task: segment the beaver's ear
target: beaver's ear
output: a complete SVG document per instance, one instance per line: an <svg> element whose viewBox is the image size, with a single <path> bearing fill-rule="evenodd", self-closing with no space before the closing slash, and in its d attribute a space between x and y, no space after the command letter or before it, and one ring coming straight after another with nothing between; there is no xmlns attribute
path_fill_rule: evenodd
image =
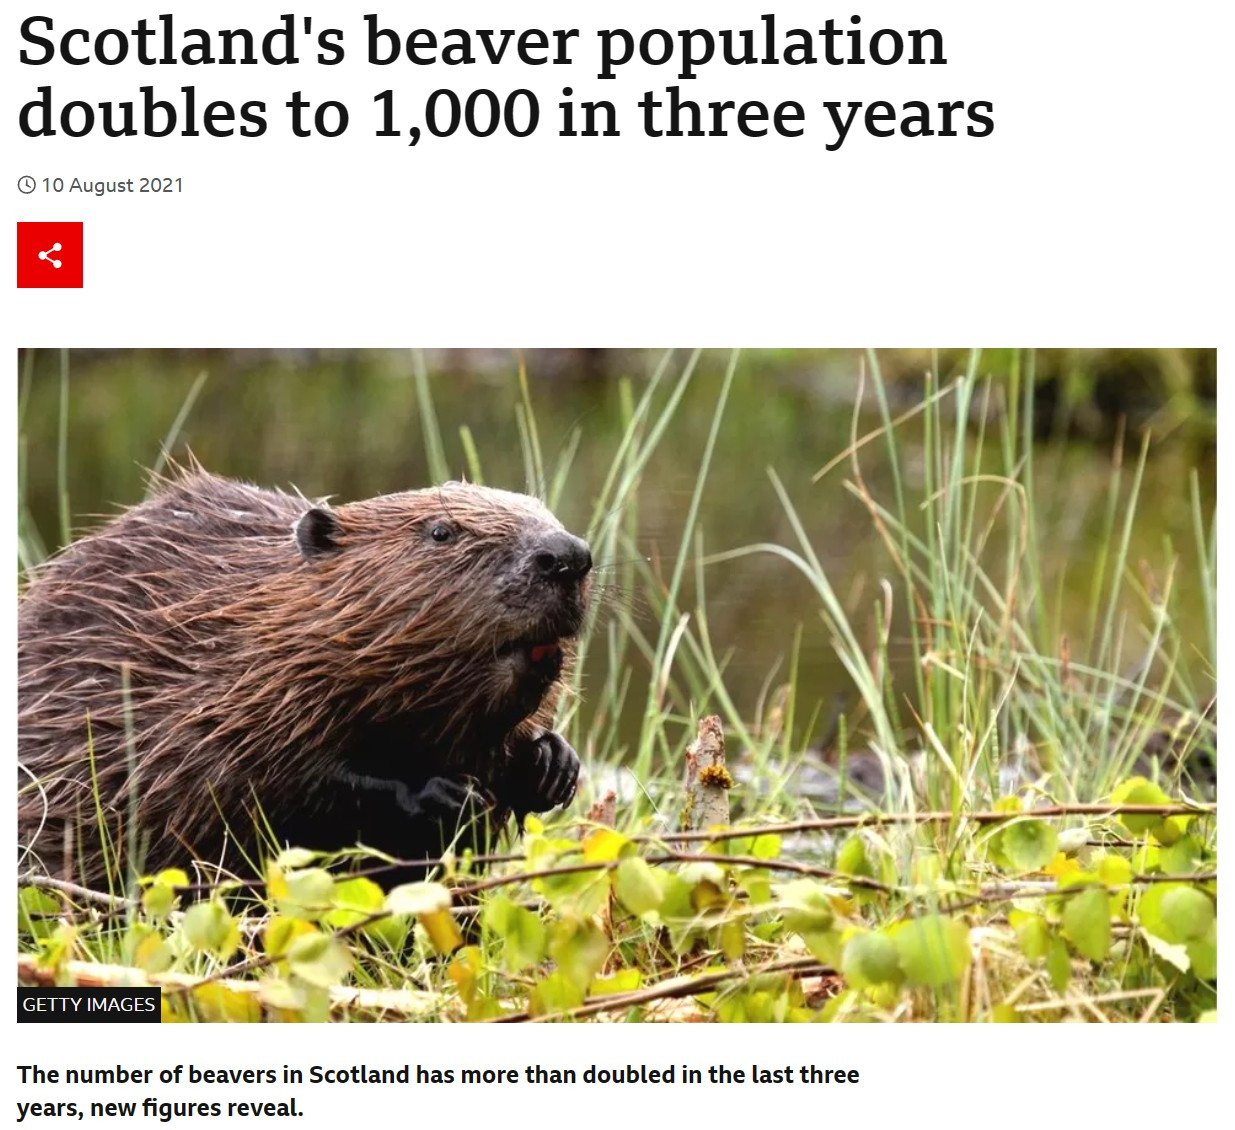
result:
<svg viewBox="0 0 1235 1130"><path fill-rule="evenodd" d="M320 507L314 507L305 512L296 522L293 528L296 544L305 558L310 559L335 551L338 547L337 538L340 528L337 516L333 511Z"/></svg>

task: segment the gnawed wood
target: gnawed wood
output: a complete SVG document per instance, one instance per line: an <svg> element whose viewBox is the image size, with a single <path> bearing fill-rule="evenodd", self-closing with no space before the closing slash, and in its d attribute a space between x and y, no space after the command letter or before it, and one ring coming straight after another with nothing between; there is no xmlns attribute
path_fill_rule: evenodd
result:
<svg viewBox="0 0 1235 1130"><path fill-rule="evenodd" d="M724 735L721 720L713 714L700 720L696 740L690 744L686 752L685 802L681 822L683 828L693 831L700 831L717 826L726 826L730 823L728 790L733 787L734 781L725 764Z"/></svg>

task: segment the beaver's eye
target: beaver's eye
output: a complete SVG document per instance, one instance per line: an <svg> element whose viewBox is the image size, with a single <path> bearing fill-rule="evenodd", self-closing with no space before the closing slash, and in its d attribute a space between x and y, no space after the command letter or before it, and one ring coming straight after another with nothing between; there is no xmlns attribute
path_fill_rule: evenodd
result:
<svg viewBox="0 0 1235 1130"><path fill-rule="evenodd" d="M455 530L451 526L440 522L433 525L430 531L431 538L437 543L442 544L446 544L455 540L456 536Z"/></svg>

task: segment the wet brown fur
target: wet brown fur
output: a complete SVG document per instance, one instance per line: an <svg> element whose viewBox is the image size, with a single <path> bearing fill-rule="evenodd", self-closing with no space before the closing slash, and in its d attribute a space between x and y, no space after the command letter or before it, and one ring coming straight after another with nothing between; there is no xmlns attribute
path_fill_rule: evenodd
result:
<svg viewBox="0 0 1235 1130"><path fill-rule="evenodd" d="M335 800L331 776L343 755L386 762L381 772L418 781L439 771L491 783L514 742L549 727L563 683L519 691L500 647L524 635L561 636L566 675L582 609L537 609L518 566L518 553L541 531L562 530L550 512L530 497L461 484L385 496L339 506L331 551L306 557L297 547L292 527L315 504L299 496L229 481L191 467L156 482L151 497L72 545L37 571L19 606L19 838L46 870L94 881L101 875L95 792L114 848L123 845L133 798L145 870L197 858L239 865L228 841L253 854L256 819L312 837L316 819L330 820ZM463 532L454 545L435 545L425 531L442 518Z"/></svg>

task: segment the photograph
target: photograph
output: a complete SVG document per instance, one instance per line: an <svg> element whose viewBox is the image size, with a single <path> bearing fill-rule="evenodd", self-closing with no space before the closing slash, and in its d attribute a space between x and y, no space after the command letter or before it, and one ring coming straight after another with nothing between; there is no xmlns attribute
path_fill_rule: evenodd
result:
<svg viewBox="0 0 1235 1130"><path fill-rule="evenodd" d="M1217 349L1207 348L880 348L28 348L17 351L17 683L18 983L23 986L157 986L163 1022L559 1022L1188 1023L1215 1019L1217 1007Z"/></svg>

